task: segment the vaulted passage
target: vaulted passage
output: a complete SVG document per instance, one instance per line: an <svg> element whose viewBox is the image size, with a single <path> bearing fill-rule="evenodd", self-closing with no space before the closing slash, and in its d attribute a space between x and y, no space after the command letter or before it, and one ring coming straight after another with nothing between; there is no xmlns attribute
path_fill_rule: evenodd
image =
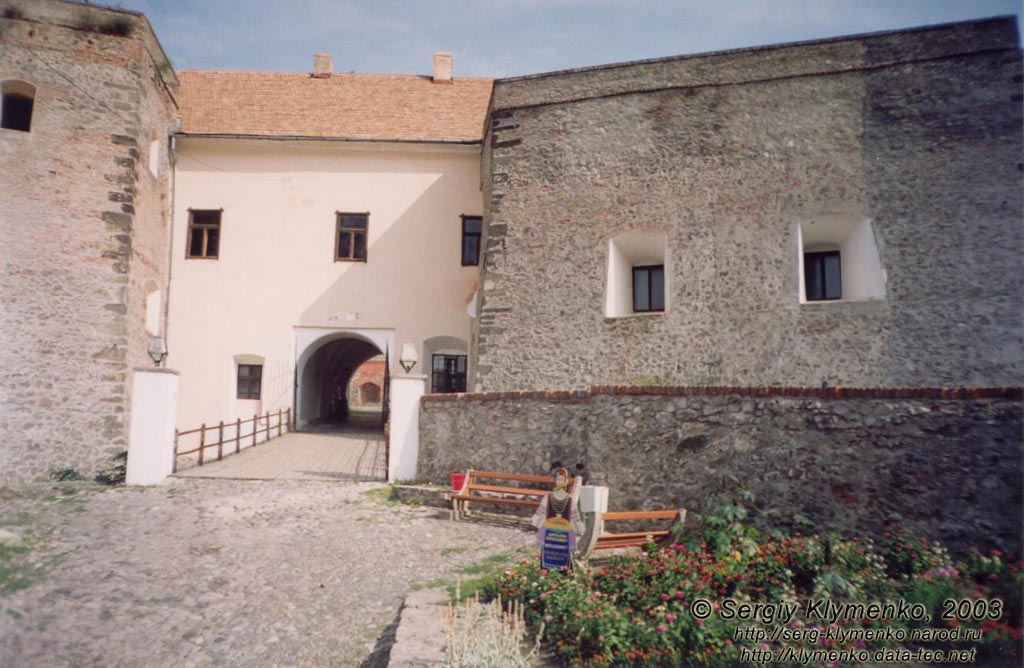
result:
<svg viewBox="0 0 1024 668"><path fill-rule="evenodd" d="M376 346L362 339L344 337L326 341L315 350L302 369L298 399L298 417L297 424L300 431L382 430L381 397L375 397L378 401L364 404L357 401L354 407L349 385L360 366L383 353Z"/></svg>

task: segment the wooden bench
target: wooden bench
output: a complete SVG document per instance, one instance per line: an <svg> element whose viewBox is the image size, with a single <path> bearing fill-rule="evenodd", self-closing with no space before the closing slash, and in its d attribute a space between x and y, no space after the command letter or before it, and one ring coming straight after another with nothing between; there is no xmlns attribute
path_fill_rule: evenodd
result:
<svg viewBox="0 0 1024 668"><path fill-rule="evenodd" d="M674 526L685 523L686 509L677 510L627 511L607 512L601 514L601 522L596 532L597 537L589 551L607 549L642 546L650 542L660 543L664 542L672 537L671 531ZM640 531L634 531L615 533L606 530L607 522L626 521L650 521L652 520L669 520L667 524L661 524L662 528Z"/></svg>
<svg viewBox="0 0 1024 668"><path fill-rule="evenodd" d="M509 505L534 509L539 505L542 498L551 492L555 482L554 476L475 470L469 469L461 489L447 494L452 503L452 519L458 519L469 510L469 503L478 504ZM569 480L568 491L572 492L574 487L578 487L578 478ZM521 483L516 485L510 483Z"/></svg>

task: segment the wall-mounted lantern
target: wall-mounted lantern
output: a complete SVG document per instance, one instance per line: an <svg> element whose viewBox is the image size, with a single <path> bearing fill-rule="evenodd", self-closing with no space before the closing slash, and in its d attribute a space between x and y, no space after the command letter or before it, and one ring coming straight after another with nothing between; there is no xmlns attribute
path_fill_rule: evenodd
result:
<svg viewBox="0 0 1024 668"><path fill-rule="evenodd" d="M416 364L418 360L416 349L414 345L410 343L405 343L403 346L401 355L399 361L400 366L404 369L406 373L409 373Z"/></svg>
<svg viewBox="0 0 1024 668"><path fill-rule="evenodd" d="M149 355L158 368L166 356L168 351L165 339L160 336L155 336L150 338L147 351Z"/></svg>

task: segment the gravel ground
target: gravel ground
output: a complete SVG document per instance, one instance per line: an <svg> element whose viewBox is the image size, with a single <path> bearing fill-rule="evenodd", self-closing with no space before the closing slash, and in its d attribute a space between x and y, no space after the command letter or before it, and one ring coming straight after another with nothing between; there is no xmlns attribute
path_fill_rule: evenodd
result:
<svg viewBox="0 0 1024 668"><path fill-rule="evenodd" d="M316 667L377 666L386 655L381 649L404 596L415 587L439 578L454 580L462 570L490 556L532 545L532 533L512 528L440 519L437 509L415 508L385 502L371 491L382 484L291 481L178 480L153 488L38 487L0 490L0 529L22 537L25 552L0 551L0 573L13 562L16 567L0 591L0 665L6 668L271 666ZM29 582L18 587L18 576L28 574Z"/></svg>

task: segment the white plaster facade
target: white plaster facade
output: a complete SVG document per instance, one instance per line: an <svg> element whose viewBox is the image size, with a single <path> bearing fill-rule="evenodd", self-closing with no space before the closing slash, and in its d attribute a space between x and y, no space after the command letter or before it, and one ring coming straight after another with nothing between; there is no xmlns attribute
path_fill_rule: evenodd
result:
<svg viewBox="0 0 1024 668"><path fill-rule="evenodd" d="M476 291L477 266L461 266L462 215L481 215L482 199L479 183L480 145L177 137L174 152L176 166L172 283L169 305L167 366L181 372L177 423L182 430L295 406L298 428L320 415L322 403L312 382L317 351L336 339L351 341L356 355L390 351L392 374L397 370L397 352L405 342L415 343L422 364L429 365L429 355L441 341L445 350L466 348L471 333L467 306ZM218 259L186 259L190 209L222 209ZM367 262L335 261L336 212L368 212ZM236 399L237 360L261 359L264 365L260 401Z"/></svg>

